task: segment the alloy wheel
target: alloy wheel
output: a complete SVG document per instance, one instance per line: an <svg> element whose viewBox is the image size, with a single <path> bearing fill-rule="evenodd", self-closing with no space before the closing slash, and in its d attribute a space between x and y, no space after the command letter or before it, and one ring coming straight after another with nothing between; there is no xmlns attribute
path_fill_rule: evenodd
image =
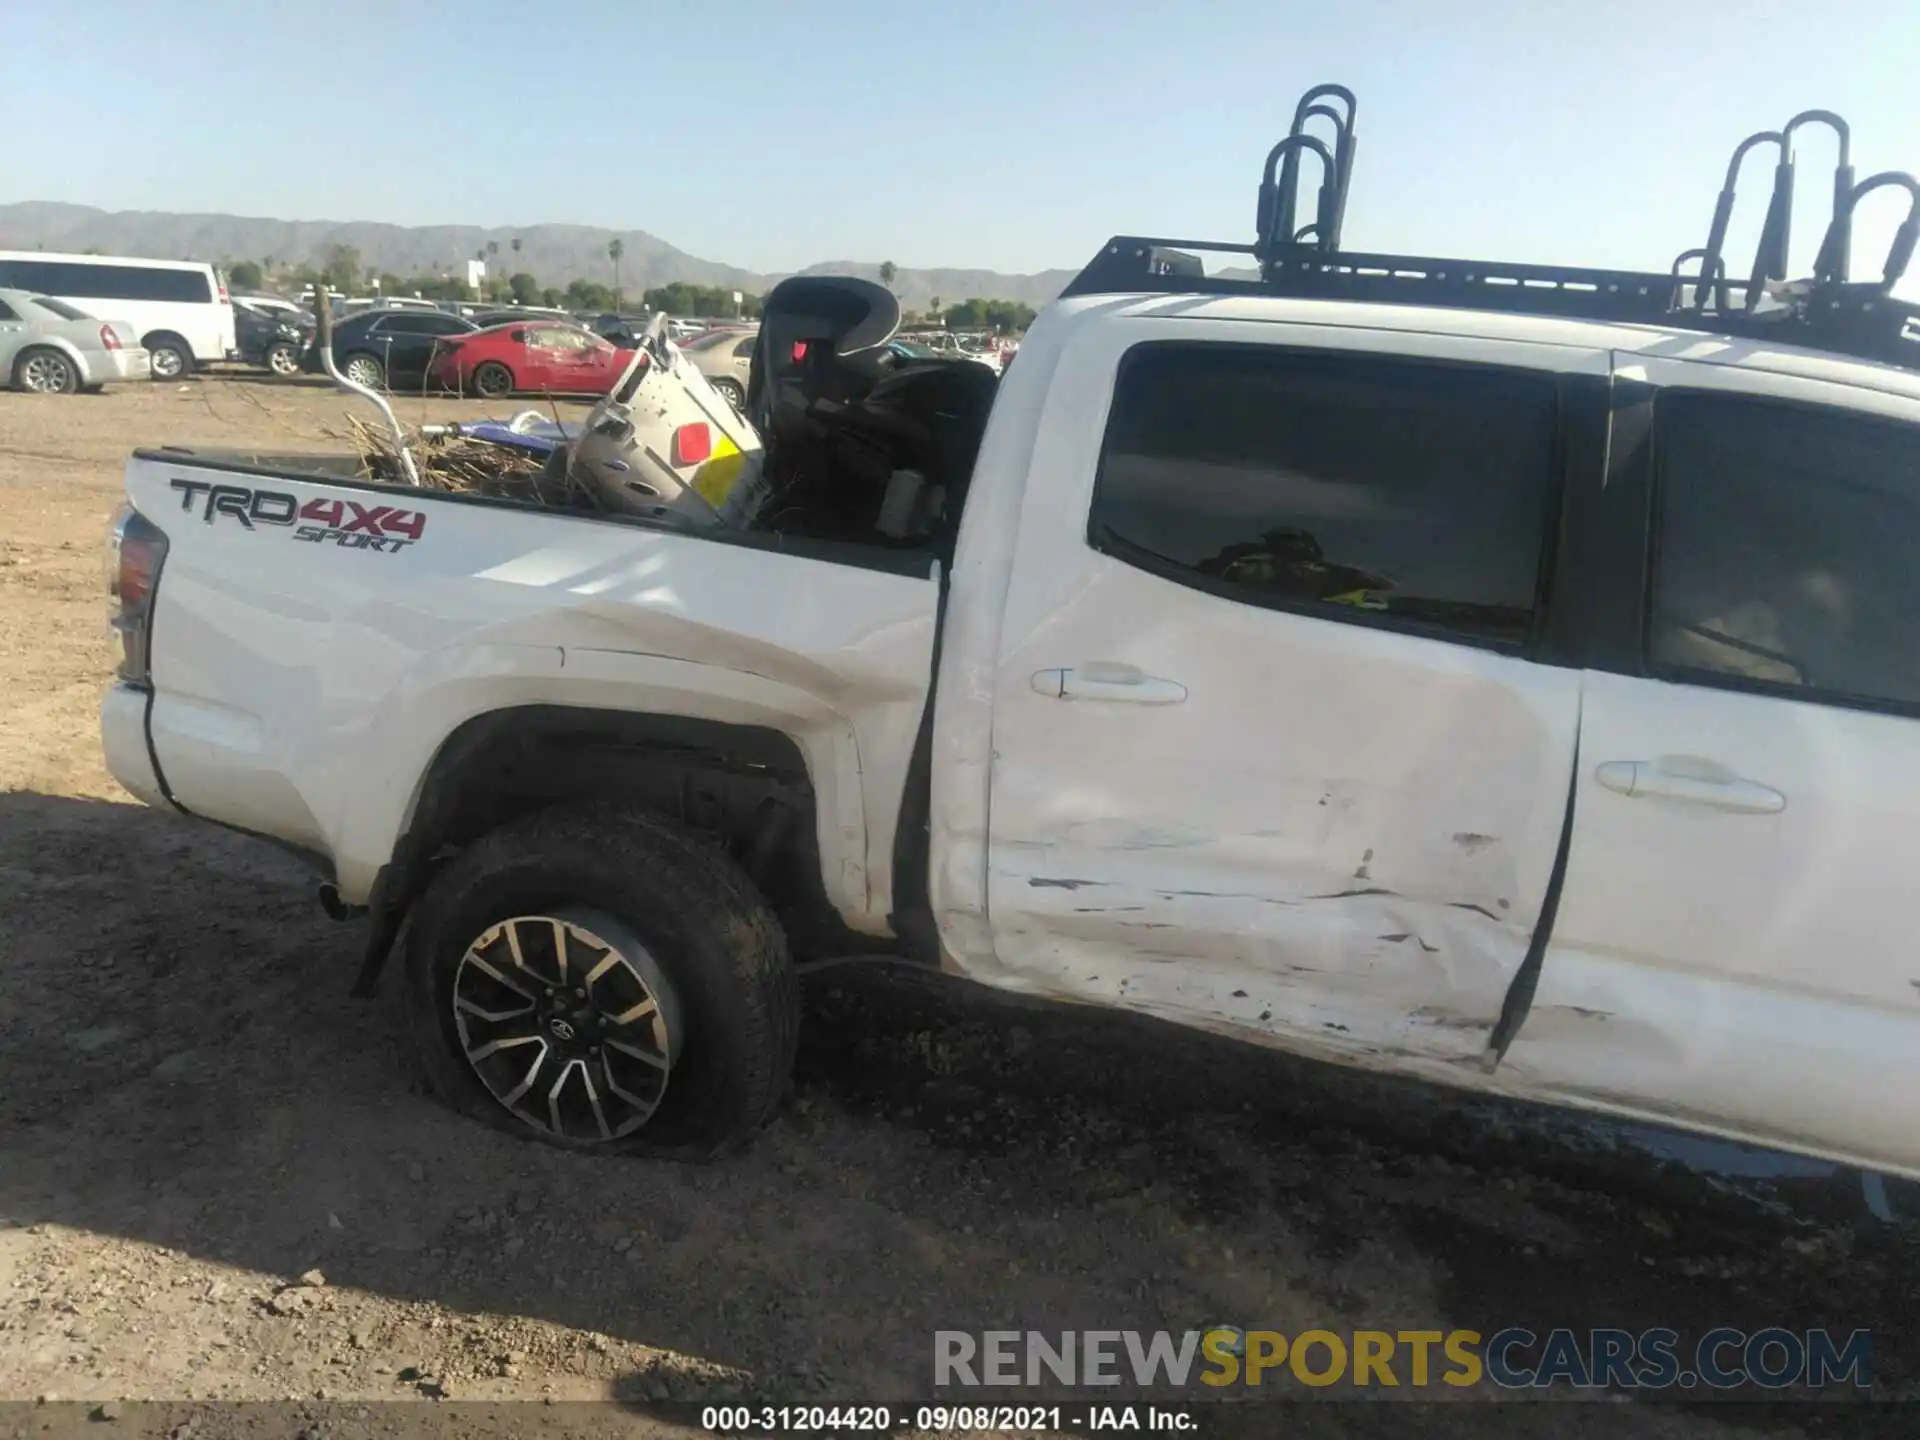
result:
<svg viewBox="0 0 1920 1440"><path fill-rule="evenodd" d="M381 368L377 362L365 356L358 356L349 360L343 372L350 381L370 389L379 389L383 378Z"/></svg>
<svg viewBox="0 0 1920 1440"><path fill-rule="evenodd" d="M163 380L179 378L184 370L184 363L179 353L170 347L162 346L152 350L150 356L150 371L153 377Z"/></svg>
<svg viewBox="0 0 1920 1440"><path fill-rule="evenodd" d="M75 377L71 363L62 356L47 353L30 356L22 367L21 380L26 389L40 394L63 394L75 388Z"/></svg>
<svg viewBox="0 0 1920 1440"><path fill-rule="evenodd" d="M664 1096L680 1036L680 1011L671 984L645 945L614 918L601 912L568 910L506 918L487 929L465 950L452 981L452 1010L460 1045L468 1066L494 1099L526 1124L557 1139L586 1144L614 1142L636 1132L652 1117Z"/></svg>

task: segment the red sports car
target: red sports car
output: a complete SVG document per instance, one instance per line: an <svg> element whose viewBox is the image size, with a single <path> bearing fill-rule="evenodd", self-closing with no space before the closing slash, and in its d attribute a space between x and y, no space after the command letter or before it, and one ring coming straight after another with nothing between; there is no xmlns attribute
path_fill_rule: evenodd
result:
<svg viewBox="0 0 1920 1440"><path fill-rule="evenodd" d="M443 339L431 373L434 381L448 389L494 399L518 392L604 395L610 391L632 357L632 350L623 350L583 328L544 321L525 321Z"/></svg>

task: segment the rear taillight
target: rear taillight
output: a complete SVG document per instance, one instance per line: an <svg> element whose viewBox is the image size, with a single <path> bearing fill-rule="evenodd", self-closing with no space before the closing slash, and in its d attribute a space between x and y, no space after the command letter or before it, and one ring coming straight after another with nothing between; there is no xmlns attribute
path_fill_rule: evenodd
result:
<svg viewBox="0 0 1920 1440"><path fill-rule="evenodd" d="M681 467L702 463L712 455L712 440L710 428L705 422L697 422L680 427L673 434L671 444L671 458L674 466Z"/></svg>
<svg viewBox="0 0 1920 1440"><path fill-rule="evenodd" d="M104 350L115 351L122 348L122 344L110 325L102 325L100 329L100 339Z"/></svg>
<svg viewBox="0 0 1920 1440"><path fill-rule="evenodd" d="M108 588L112 601L110 627L120 640L121 655L116 672L122 681L143 686L149 682L149 641L153 595L168 548L165 534L129 505L121 507L111 528L108 555Z"/></svg>
<svg viewBox="0 0 1920 1440"><path fill-rule="evenodd" d="M218 303L223 305L230 304L230 295L223 278L217 284Z"/></svg>

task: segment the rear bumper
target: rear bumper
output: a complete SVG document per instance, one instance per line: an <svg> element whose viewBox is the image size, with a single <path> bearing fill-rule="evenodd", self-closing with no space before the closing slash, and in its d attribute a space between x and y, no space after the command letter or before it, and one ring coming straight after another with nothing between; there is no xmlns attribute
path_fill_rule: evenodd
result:
<svg viewBox="0 0 1920 1440"><path fill-rule="evenodd" d="M101 729L102 745L107 768L117 782L142 802L158 808L172 808L154 766L147 731L148 692L120 682L109 687L101 703Z"/></svg>
<svg viewBox="0 0 1920 1440"><path fill-rule="evenodd" d="M97 356L89 357L89 365L93 371L91 383L138 382L149 381L152 377L150 352L143 347L128 347L115 351L106 351Z"/></svg>

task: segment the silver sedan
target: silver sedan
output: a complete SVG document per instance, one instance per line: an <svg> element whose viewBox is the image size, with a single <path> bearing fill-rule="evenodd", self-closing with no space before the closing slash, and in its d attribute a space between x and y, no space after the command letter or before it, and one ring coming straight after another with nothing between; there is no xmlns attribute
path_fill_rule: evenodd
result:
<svg viewBox="0 0 1920 1440"><path fill-rule="evenodd" d="M123 321L102 321L61 300L24 291L0 288L0 381L16 389L45 394L70 394L118 381L145 381L151 378L151 361L132 326Z"/></svg>
<svg viewBox="0 0 1920 1440"><path fill-rule="evenodd" d="M738 410L744 410L752 353L758 337L758 329L723 328L703 334L678 346L701 374Z"/></svg>

